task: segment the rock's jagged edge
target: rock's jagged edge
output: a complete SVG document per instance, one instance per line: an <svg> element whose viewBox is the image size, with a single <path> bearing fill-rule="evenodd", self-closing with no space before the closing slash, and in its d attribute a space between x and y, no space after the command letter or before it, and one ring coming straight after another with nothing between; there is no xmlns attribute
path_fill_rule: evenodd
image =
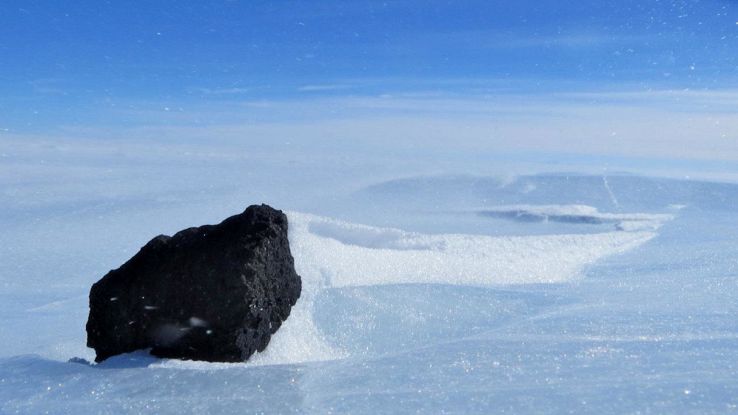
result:
<svg viewBox="0 0 738 415"><path fill-rule="evenodd" d="M90 312L87 324L87 346L95 349L98 362L114 355L150 348L153 355L174 358L228 362L246 361L254 352L264 350L270 339L288 316L301 293L301 280L294 268L294 261L289 249L287 216L266 205L254 205L216 225L206 225L183 230L170 237L161 235L154 238L120 268L111 271L91 287L90 295Z"/></svg>

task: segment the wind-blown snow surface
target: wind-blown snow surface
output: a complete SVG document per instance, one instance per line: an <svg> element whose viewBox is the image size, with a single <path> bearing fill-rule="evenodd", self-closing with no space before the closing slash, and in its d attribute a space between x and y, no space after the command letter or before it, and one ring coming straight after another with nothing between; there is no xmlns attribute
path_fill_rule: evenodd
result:
<svg viewBox="0 0 738 415"><path fill-rule="evenodd" d="M738 185L620 176L547 175L510 177L424 176L378 182L352 189L332 187L333 197L321 205L273 194L277 207L289 208L291 248L304 283L304 294L265 352L244 364L216 364L155 359L141 352L90 365L92 351L83 346L89 284L133 254L150 236L217 220L254 202L254 194L227 193L217 189L195 201L181 196L182 187L160 192L155 198L137 192L130 180L104 201L88 199L97 187L109 189L114 180L89 181L62 201L43 181L23 184L38 189L39 195L13 181L1 200L8 215L2 221L0 317L0 413L204 413L361 413L406 412L455 413L667 412L722 413L738 410L738 233ZM195 176L186 186L206 188Z"/></svg>

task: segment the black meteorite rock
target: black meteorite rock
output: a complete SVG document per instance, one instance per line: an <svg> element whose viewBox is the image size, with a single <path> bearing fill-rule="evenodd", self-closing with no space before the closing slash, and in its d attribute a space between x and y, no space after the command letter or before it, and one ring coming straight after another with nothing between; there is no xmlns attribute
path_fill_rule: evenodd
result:
<svg viewBox="0 0 738 415"><path fill-rule="evenodd" d="M185 229L171 237L160 235L151 240L134 256L119 268L111 271L91 287L90 312L87 324L87 345L95 349L98 362L114 355L149 348L152 354L160 357L229 362L245 361L256 351L264 350L272 336L289 314L301 293L301 280L295 270L287 236L288 224L285 214L266 205L248 207L243 213L225 219L221 224Z"/></svg>

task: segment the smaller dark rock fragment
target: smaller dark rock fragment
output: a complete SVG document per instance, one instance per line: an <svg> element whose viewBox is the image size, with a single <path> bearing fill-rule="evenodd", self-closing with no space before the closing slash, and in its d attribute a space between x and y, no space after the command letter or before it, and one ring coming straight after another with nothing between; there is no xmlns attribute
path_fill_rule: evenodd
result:
<svg viewBox="0 0 738 415"><path fill-rule="evenodd" d="M301 280L295 271L287 235L288 223L285 214L266 205L254 206L217 224L185 229L171 237L163 235L154 238L120 268L111 271L93 285L90 294L90 312L87 324L87 346L95 349L97 362L118 354L150 348L153 355L173 358L229 362L246 361L254 352L264 350L273 335L289 314L301 293Z"/></svg>

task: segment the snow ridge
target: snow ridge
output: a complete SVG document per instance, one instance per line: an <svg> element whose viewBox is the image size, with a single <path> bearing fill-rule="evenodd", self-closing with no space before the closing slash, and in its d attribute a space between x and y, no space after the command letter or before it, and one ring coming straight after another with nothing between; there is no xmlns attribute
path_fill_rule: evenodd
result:
<svg viewBox="0 0 738 415"><path fill-rule="evenodd" d="M294 363L308 361L331 360L348 356L347 352L333 347L322 336L313 319L313 305L319 291L332 288L401 284L444 284L478 286L498 286L522 284L561 283L581 278L583 268L606 256L621 253L634 248L652 239L661 222L670 219L670 215L624 214L600 213L592 207L575 205L561 206L531 206L501 207L490 212L521 212L553 218L580 216L627 225L616 231L591 234L529 236L494 236L455 234L430 235L389 228L371 227L303 213L289 212L291 246L297 271L303 278L303 294L288 319L275 335L265 352L255 355L248 364L253 365Z"/></svg>

